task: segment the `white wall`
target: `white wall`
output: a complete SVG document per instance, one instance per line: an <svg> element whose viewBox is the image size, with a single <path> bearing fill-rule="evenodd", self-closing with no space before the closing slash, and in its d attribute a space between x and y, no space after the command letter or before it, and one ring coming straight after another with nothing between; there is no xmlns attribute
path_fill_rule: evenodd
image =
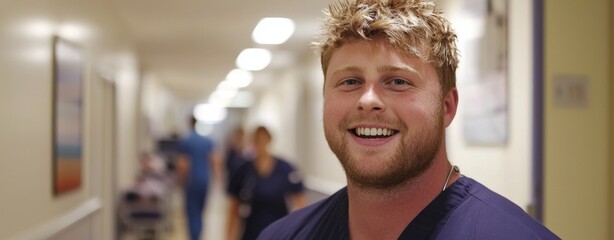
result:
<svg viewBox="0 0 614 240"><path fill-rule="evenodd" d="M103 137L106 124L100 107L105 105L113 94L110 88L103 88L107 83L100 77L99 70L102 65L109 72L117 73L118 104L123 114L118 125L121 130L120 135L126 145L118 146L119 162L134 161L132 149L135 134L133 130L135 110L134 98L137 94L138 70L132 47L123 26L112 13L113 9L107 1L99 0L81 1L55 0L51 1L29 1L5 2L0 10L0 30L2 36L0 50L0 153L0 239L46 239L59 232L79 234L89 232L90 239L112 239L112 233L100 229L111 229L113 205L108 205L110 185L105 185L112 175L110 169L97 168L113 160L108 152L110 140ZM80 189L57 197L53 196L51 183L52 175L51 137L52 95L52 37L54 33L83 47L86 58L84 91L85 103L83 128L84 136L83 182ZM98 224L80 224L79 220Z"/></svg>
<svg viewBox="0 0 614 240"><path fill-rule="evenodd" d="M307 175L304 183L309 187L313 189L324 193L331 194L340 188L346 185L347 181L342 167L337 158L331 150L324 136L323 117L323 88L324 78L319 58L315 57L305 64L307 67L306 78L302 85L305 92L305 101L300 103L298 107L307 114L304 125L308 127L303 129L304 134L309 137L305 139L306 145L309 149L304 151L308 154L304 160L307 161L306 166Z"/></svg>
<svg viewBox="0 0 614 240"><path fill-rule="evenodd" d="M273 136L271 151L280 156L292 162L297 162L295 138L297 129L296 121L297 111L302 111L297 106L300 90L297 86L300 84L301 68L290 68L285 71L281 72L272 79L266 89L258 93L259 96L256 104L249 109L246 119L245 125L250 135L253 129L260 125L267 127Z"/></svg>

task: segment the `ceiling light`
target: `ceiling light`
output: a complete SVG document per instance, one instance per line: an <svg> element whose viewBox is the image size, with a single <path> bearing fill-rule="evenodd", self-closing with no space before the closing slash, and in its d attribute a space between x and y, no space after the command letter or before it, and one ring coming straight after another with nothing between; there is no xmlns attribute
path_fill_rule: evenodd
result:
<svg viewBox="0 0 614 240"><path fill-rule="evenodd" d="M23 32L30 36L37 37L49 37L53 32L53 25L48 21L44 20L40 19L42 20L33 20L24 24L23 24L21 28Z"/></svg>
<svg viewBox="0 0 614 240"><path fill-rule="evenodd" d="M254 101L254 98L252 93L247 91L241 91L228 103L227 107L230 108L247 108L251 106Z"/></svg>
<svg viewBox="0 0 614 240"><path fill-rule="evenodd" d="M210 95L225 99L230 99L236 96L238 92L238 90L233 88L225 88L221 89L217 89Z"/></svg>
<svg viewBox="0 0 614 240"><path fill-rule="evenodd" d="M218 106L227 106L237 94L239 90L232 88L222 88L218 85L218 89L211 94L208 99L208 103L217 105Z"/></svg>
<svg viewBox="0 0 614 240"><path fill-rule="evenodd" d="M89 37L90 37L91 33L89 28L84 25L68 23L69 24L64 24L59 26L58 33L59 36L65 38L69 40L78 41L83 40Z"/></svg>
<svg viewBox="0 0 614 240"><path fill-rule="evenodd" d="M194 117L199 121L201 121L207 123L217 123L222 121L226 118L227 114L227 112L226 108L213 104L199 104L194 108L193 113Z"/></svg>
<svg viewBox="0 0 614 240"><path fill-rule="evenodd" d="M237 58L236 61L237 66L242 69L252 71L258 71L263 69L267 67L270 62L272 57L270 51L266 49L256 48L247 48L242 51Z"/></svg>
<svg viewBox="0 0 614 240"><path fill-rule="evenodd" d="M289 37L293 34L295 27L294 23L291 19L285 18L272 18L264 18L259 21L252 33L252 37L254 41L260 44L281 44L288 40Z"/></svg>
<svg viewBox="0 0 614 240"><path fill-rule="evenodd" d="M226 82L225 84L229 87L237 88L241 88L246 87L250 85L253 79L253 74L249 71L248 71L241 69L233 69L227 74L226 79L222 82Z"/></svg>

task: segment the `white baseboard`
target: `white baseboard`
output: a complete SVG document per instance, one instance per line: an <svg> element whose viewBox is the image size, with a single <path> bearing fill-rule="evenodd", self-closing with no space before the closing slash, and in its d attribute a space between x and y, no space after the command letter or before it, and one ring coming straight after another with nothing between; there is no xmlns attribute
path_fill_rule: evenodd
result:
<svg viewBox="0 0 614 240"><path fill-rule="evenodd" d="M36 228L18 236L11 239L22 240L33 240L48 239L73 225L79 221L89 216L100 209L102 206L101 200L98 198L91 198L70 212L45 224L40 227Z"/></svg>

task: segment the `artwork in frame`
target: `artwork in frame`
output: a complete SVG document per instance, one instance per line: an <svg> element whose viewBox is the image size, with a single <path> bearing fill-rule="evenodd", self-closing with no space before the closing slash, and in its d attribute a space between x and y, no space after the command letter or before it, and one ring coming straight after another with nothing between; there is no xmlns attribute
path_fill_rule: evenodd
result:
<svg viewBox="0 0 614 240"><path fill-rule="evenodd" d="M462 54L464 67L463 72L463 83L459 87L464 107L463 122L463 135L466 142L470 144L487 145L503 145L507 143L509 134L508 125L509 112L508 105L508 0L463 0L463 18L472 24L471 32L458 33L470 36L461 40L464 50Z"/></svg>
<svg viewBox="0 0 614 240"><path fill-rule="evenodd" d="M54 195L58 195L79 189L82 183L83 147L83 108L84 58L80 47L59 37L54 37L53 42L53 115L53 128L52 140L53 146L53 177L52 182Z"/></svg>

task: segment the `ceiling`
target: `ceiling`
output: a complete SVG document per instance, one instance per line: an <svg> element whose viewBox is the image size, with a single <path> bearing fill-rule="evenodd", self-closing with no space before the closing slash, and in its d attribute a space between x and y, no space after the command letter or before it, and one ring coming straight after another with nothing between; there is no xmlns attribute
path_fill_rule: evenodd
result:
<svg viewBox="0 0 614 240"><path fill-rule="evenodd" d="M270 72L290 64L305 54L314 54L310 45L317 33L322 15L322 11L328 4L330 0L262 0L258 1L230 0L219 1L209 0L180 0L176 1L160 0L115 0L115 4L123 21L134 39L143 69L148 74L155 76L156 80L173 92L176 96L188 100L205 99L235 66L235 60L242 49L250 47L264 47L273 51L273 59L270 66L256 74L254 85L263 80L259 76L270 76ZM259 20L265 17L287 17L295 21L296 30L292 37L284 44L275 46L255 44L251 38L251 32Z"/></svg>

